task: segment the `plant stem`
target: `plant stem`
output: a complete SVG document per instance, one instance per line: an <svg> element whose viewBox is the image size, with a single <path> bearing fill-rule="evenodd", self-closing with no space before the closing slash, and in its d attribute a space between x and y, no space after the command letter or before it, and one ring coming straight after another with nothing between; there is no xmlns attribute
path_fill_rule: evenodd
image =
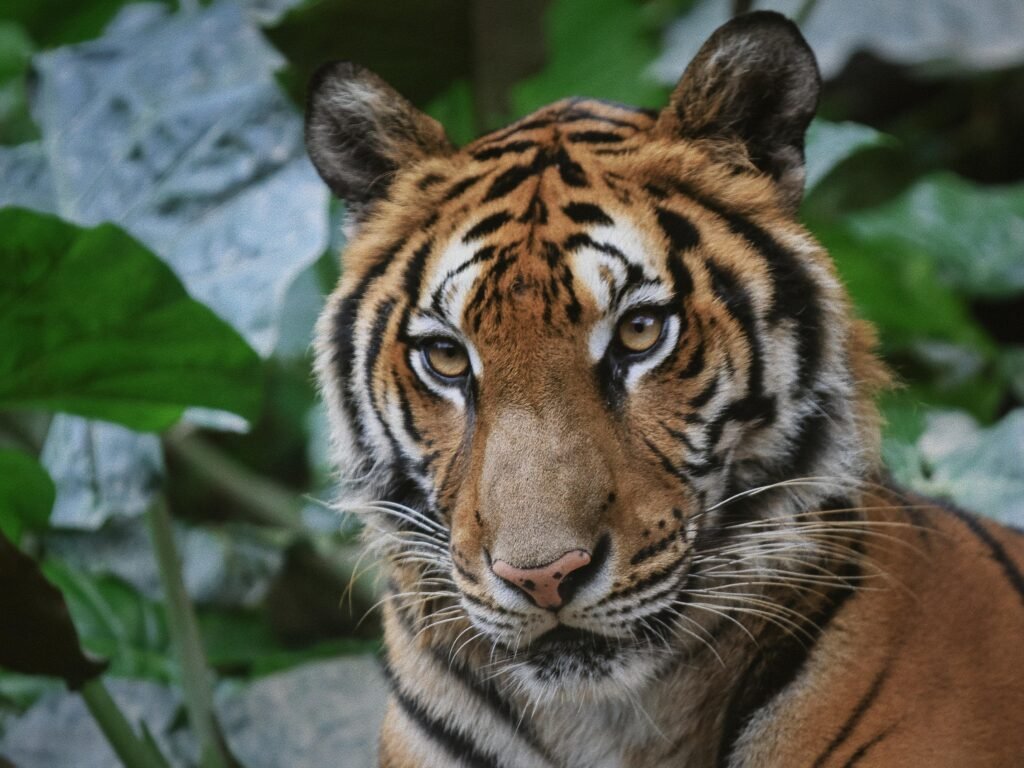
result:
<svg viewBox="0 0 1024 768"><path fill-rule="evenodd" d="M149 510L148 514L161 583L165 596L170 634L181 664L183 693L189 720L200 744L200 765L204 768L228 768L230 762L223 749L213 711L211 678L195 614L183 582L181 561L175 545L171 523L165 500L159 496Z"/></svg>
<svg viewBox="0 0 1024 768"><path fill-rule="evenodd" d="M256 523L286 530L300 540L311 541L311 537L301 521L302 505L296 494L256 473L200 437L193 428L187 425L179 425L166 433L163 437L165 449L204 481L239 502L239 506ZM377 602L379 595L371 580L358 574L359 556L346 557L339 550L328 557L319 556L329 567L354 601L361 606L369 607ZM315 545L310 552L315 554Z"/></svg>
<svg viewBox="0 0 1024 768"><path fill-rule="evenodd" d="M125 768L165 768L169 765L153 744L142 739L138 736L100 678L94 678L83 685L79 691L88 709Z"/></svg>
<svg viewBox="0 0 1024 768"><path fill-rule="evenodd" d="M793 16L794 21L799 25L803 25L813 11L817 3L817 0L804 0L801 6Z"/></svg>

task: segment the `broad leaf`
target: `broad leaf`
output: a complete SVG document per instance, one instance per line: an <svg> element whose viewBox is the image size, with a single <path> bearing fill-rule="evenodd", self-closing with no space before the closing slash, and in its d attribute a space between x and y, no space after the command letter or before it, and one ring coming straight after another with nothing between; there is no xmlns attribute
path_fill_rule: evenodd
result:
<svg viewBox="0 0 1024 768"><path fill-rule="evenodd" d="M879 327L884 342L890 347L904 347L924 339L940 340L970 345L988 352L995 351L992 342L971 317L963 300L939 280L936 267L929 252L894 232L868 232L845 223L810 221L809 226L831 255L860 313Z"/></svg>
<svg viewBox="0 0 1024 768"><path fill-rule="evenodd" d="M113 577L94 577L51 557L43 563L43 573L63 593L83 646L92 652L110 660L112 674L166 681L176 674L170 648L170 640L164 609L158 604L143 597L125 583Z"/></svg>
<svg viewBox="0 0 1024 768"><path fill-rule="evenodd" d="M806 165L805 194L809 193L833 170L844 161L863 150L894 144L894 139L868 126L850 122L835 123L816 118L811 124L806 135Z"/></svg>
<svg viewBox="0 0 1024 768"><path fill-rule="evenodd" d="M852 228L863 238L888 238L908 249L915 249L929 256L942 282L967 295L996 298L1024 292L1024 185L996 188L981 187L949 174L935 174L920 181L895 200L881 208L855 214L850 218Z"/></svg>
<svg viewBox="0 0 1024 768"><path fill-rule="evenodd" d="M39 463L32 457L19 451L9 450L0 450L0 534L17 543L24 529L44 529L53 506L55 491L53 482Z"/></svg>
<svg viewBox="0 0 1024 768"><path fill-rule="evenodd" d="M602 98L645 107L660 107L667 101L667 91L646 74L647 67L656 52L656 47L650 36L650 26L639 4L626 0L563 0L552 4L546 16L549 60L542 72L518 85L513 92L513 107L519 116L555 100L573 96Z"/></svg>
<svg viewBox="0 0 1024 768"><path fill-rule="evenodd" d="M115 421L140 430L157 430L172 424L190 404L230 410L248 418L258 411L260 361L235 331L187 294L172 272L146 249L111 224L83 230L50 216L19 209L0 210L0 266L7 278L0 286L0 338L6 339L0 351L0 406L11 408L36 408L70 412Z"/></svg>
<svg viewBox="0 0 1024 768"><path fill-rule="evenodd" d="M925 415L923 432L913 445L899 440L886 448L888 456L895 459L891 467L899 479L924 493L947 498L972 511L1019 526L1024 525L1024 429L1024 409L1016 409L991 428L981 428L974 419L962 412L932 412Z"/></svg>
<svg viewBox="0 0 1024 768"><path fill-rule="evenodd" d="M273 75L282 62L238 6L219 2L206 9L172 15L158 5L127 6L101 39L39 55L33 62L39 79L34 106L56 195L53 208L64 218L83 225L112 220L141 240L171 266L192 294L228 321L264 356L273 349L281 304L290 283L323 252L327 237L327 191L304 155L301 118L279 89Z"/></svg>
<svg viewBox="0 0 1024 768"><path fill-rule="evenodd" d="M315 69L327 61L341 59L356 61L381 75L404 96L417 104L426 104L457 79L471 77L473 48L470 1L466 0L390 0L386 4L375 0L321 0L302 4L291 11L265 34L290 63L287 80L297 103L303 103L307 83Z"/></svg>
<svg viewBox="0 0 1024 768"><path fill-rule="evenodd" d="M817 58L824 78L835 78L855 53L868 52L881 59L916 68L921 73L986 71L1006 68L1024 62L1024 5L1014 0L973 0L968 9L961 0L932 0L928 2L893 2L889 0L821 0L809 4L804 0L760 0L752 4L753 9L778 11L792 17L810 9L800 26ZM702 0L693 10L669 27L665 35L664 51L652 69L659 79L668 84L674 83L700 46L715 29L730 18L732 5L722 0Z"/></svg>
<svg viewBox="0 0 1024 768"><path fill-rule="evenodd" d="M8 20L0 20L0 144L16 144L36 138L38 133L29 115L26 84L29 61L33 48L32 42L20 25Z"/></svg>

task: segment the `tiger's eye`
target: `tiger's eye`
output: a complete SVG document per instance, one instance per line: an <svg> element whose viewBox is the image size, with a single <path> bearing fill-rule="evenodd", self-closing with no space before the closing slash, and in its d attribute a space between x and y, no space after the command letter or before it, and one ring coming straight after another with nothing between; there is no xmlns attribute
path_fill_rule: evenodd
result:
<svg viewBox="0 0 1024 768"><path fill-rule="evenodd" d="M424 348L424 357L429 367L440 376L447 378L457 378L466 375L469 370L469 360L465 349L456 343L446 339L434 339L427 342Z"/></svg>
<svg viewBox="0 0 1024 768"><path fill-rule="evenodd" d="M649 309L639 309L631 312L623 317L619 324L617 332L619 341L627 351L638 353L646 351L653 347L660 337L663 324L663 318L655 312Z"/></svg>

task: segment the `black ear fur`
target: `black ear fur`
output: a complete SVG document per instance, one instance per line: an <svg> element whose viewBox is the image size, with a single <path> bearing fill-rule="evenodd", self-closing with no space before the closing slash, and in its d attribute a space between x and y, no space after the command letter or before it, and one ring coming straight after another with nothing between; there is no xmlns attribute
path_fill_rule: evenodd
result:
<svg viewBox="0 0 1024 768"><path fill-rule="evenodd" d="M305 128L306 146L315 168L334 193L348 204L349 209L360 218L373 201L385 195L396 171L405 165L427 157L448 154L453 150L440 124L418 110L374 73L350 62L335 62L322 66L312 77L308 91Z"/></svg>
<svg viewBox="0 0 1024 768"><path fill-rule="evenodd" d="M804 138L807 127L816 110L820 94L821 78L813 53L795 24L778 13L761 11L739 16L719 28L705 43L684 73L658 123L659 131L690 139L729 139L742 141L754 165L774 178L788 203L795 210L802 196L804 177Z"/></svg>

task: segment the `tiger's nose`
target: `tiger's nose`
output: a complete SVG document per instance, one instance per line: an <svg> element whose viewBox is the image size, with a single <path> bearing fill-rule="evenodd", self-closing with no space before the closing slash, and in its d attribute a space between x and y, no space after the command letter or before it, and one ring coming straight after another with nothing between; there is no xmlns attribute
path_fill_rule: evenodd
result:
<svg viewBox="0 0 1024 768"><path fill-rule="evenodd" d="M568 551L555 560L545 565L527 568L519 568L501 560L495 560L491 566L493 572L501 579L523 591L541 608L556 609L572 598L572 594L582 585L583 580L578 578L566 579L570 574L583 575L580 570L591 563L591 554L585 550L577 549Z"/></svg>

